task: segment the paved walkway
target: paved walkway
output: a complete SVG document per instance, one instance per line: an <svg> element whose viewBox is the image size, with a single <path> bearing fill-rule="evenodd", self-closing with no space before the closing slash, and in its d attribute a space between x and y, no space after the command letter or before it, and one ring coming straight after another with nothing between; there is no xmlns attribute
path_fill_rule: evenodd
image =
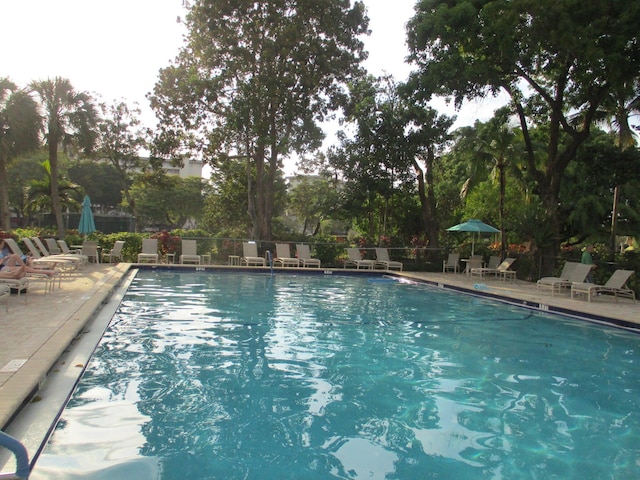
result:
<svg viewBox="0 0 640 480"><path fill-rule="evenodd" d="M86 323L109 295L128 269L128 265L90 264L82 271L62 279L61 288L45 295L41 281L31 284L25 305L24 296L11 295L7 313L4 302L0 304L0 429L4 428L14 414L28 398L32 396L45 379L49 371L61 354L81 331Z"/></svg>
<svg viewBox="0 0 640 480"><path fill-rule="evenodd" d="M82 272L62 280L62 288L46 295L39 284L32 286L26 303L12 294L8 313L3 302L0 305L0 429L4 429L18 411L39 389L56 362L117 287L129 270L131 264L105 265L90 265ZM531 307L576 314L598 319L611 319L640 327L640 304L622 299L617 303L610 298L597 298L589 304L583 299L572 299L567 295L538 294L534 283L518 281L510 283L488 278L481 279L468 277L463 274L422 273L404 272L405 277L426 281L447 288L473 291L478 294L509 299L515 303L527 305ZM236 267L213 267L218 268L240 268Z"/></svg>

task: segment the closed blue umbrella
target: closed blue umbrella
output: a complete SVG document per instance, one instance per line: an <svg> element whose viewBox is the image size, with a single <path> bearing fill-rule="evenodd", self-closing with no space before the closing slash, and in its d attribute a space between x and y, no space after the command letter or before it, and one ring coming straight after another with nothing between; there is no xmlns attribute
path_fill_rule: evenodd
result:
<svg viewBox="0 0 640 480"><path fill-rule="evenodd" d="M475 233L500 233L500 231L494 227L484 223L477 219L470 219L470 220L454 226L447 229L447 231L468 232L472 232L472 256L474 253L474 243Z"/></svg>
<svg viewBox="0 0 640 480"><path fill-rule="evenodd" d="M78 229L80 234L87 235L96 231L93 215L91 208L91 204L89 196L85 196L83 200L83 206L80 218Z"/></svg>

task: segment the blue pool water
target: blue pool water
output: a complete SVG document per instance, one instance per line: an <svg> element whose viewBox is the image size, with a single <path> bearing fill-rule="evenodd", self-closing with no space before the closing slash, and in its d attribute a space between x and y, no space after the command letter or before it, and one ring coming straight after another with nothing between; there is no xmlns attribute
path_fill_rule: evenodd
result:
<svg viewBox="0 0 640 480"><path fill-rule="evenodd" d="M32 478L63 479L428 479L640 479L640 335L419 285L334 275L268 275L198 272L159 272L139 271L38 462Z"/></svg>

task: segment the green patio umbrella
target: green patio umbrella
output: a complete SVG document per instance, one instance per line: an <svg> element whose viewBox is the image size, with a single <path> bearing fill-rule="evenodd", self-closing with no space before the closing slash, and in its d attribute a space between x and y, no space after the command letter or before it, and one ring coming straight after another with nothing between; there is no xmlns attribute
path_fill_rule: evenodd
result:
<svg viewBox="0 0 640 480"><path fill-rule="evenodd" d="M500 230L494 227L484 223L477 219L470 219L470 220L454 226L447 229L447 231L458 232L472 232L472 256L474 253L475 233L500 233Z"/></svg>
<svg viewBox="0 0 640 480"><path fill-rule="evenodd" d="M85 235L85 237L96 230L93 215L91 208L91 204L89 196L85 196L83 200L83 205L78 228L79 233Z"/></svg>

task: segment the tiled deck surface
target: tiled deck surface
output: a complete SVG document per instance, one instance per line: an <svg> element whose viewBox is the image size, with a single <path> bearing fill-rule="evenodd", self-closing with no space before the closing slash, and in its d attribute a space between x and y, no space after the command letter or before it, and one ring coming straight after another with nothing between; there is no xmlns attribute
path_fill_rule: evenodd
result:
<svg viewBox="0 0 640 480"><path fill-rule="evenodd" d="M7 313L4 303L0 303L0 428L4 428L18 410L38 389L56 361L119 284L130 268L130 264L108 265L88 265L85 271L62 280L62 288L46 295L37 283L29 294L27 303L13 295ZM584 299L572 299L567 295L538 294L534 283L519 281L512 283L486 278L470 278L463 274L421 273L405 272L405 276L438 284L444 287L471 290L477 293L510 298L516 303L526 303L530 306L554 309L565 309L579 314L616 319L640 326L640 304L623 299L617 302L610 298L598 298L588 304ZM481 289L474 288L476 283L481 283ZM289 267L286 272L295 271Z"/></svg>

